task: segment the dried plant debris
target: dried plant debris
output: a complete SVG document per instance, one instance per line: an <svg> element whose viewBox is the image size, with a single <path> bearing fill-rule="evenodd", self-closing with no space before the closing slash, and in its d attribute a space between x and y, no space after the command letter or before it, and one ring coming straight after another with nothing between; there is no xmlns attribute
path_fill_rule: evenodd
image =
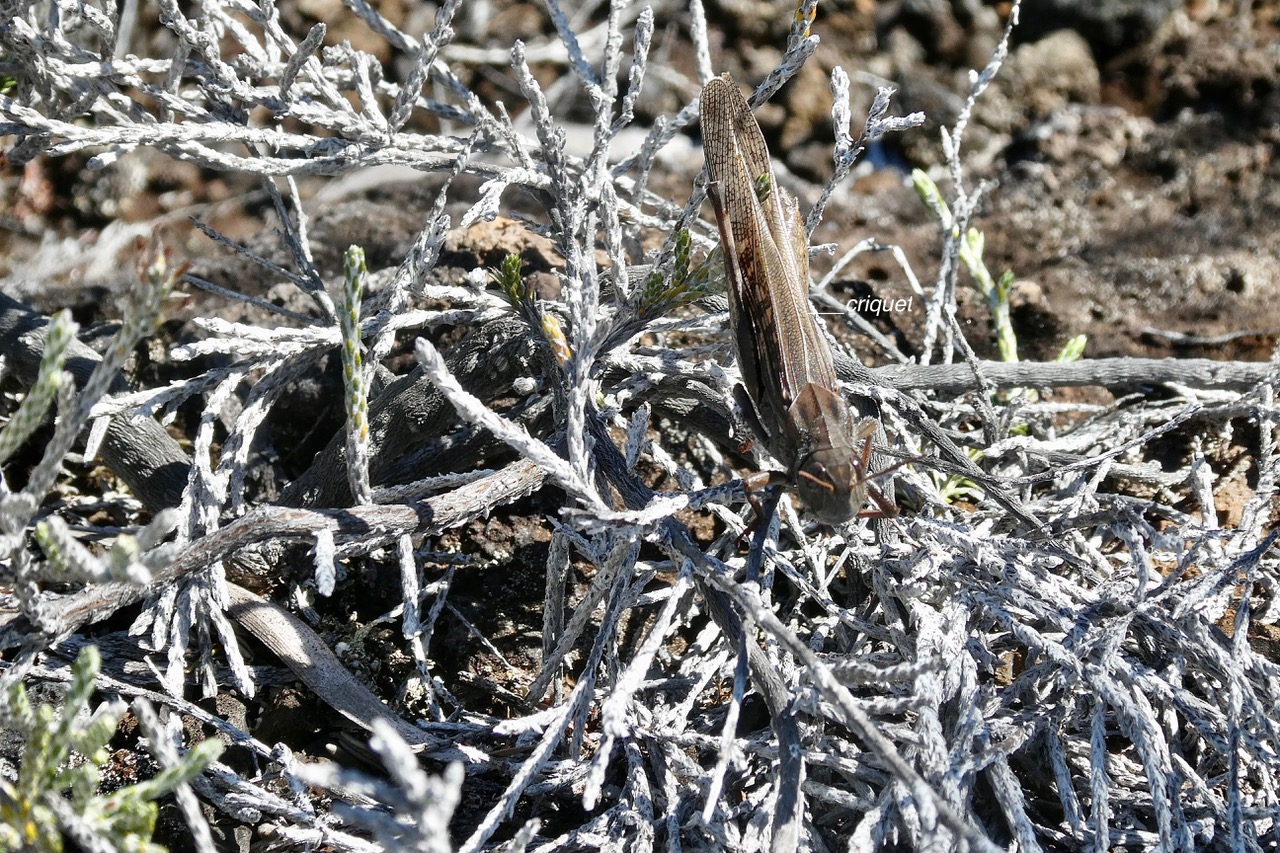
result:
<svg viewBox="0 0 1280 853"><path fill-rule="evenodd" d="M492 20L455 0L425 18L352 0L322 23L305 3L10 4L0 19L0 119L12 220L0 294L0 465L0 726L18 734L0 756L0 839L32 849L426 850L1274 850L1280 842L1280 673L1276 479L1277 363L1087 358L1089 328L1064 329L1056 361L1019 362L1020 323L1035 287L1003 271L977 216L998 188L968 171L975 139L988 166L1016 98L1003 96L1000 125L981 125L984 92L998 83L1021 8L948 14L934 30L907 16L891 20L896 56L957 58L968 26L989 56L950 99L940 144L886 87L863 88L817 53L820 34L853 41L876 24L862 4L824 20L811 0L757 30L774 43L743 61L726 48L746 34L711 28L702 3L527 9L497 2ZM696 135L698 93L722 57L741 85L770 147L710 175L746 174L735 201L798 195L787 246L799 270L811 235L841 245L808 248L819 277L806 339L831 350L822 386L869 426L858 467L892 511L821 525L786 489L744 490L750 473L809 469L803 430L780 463L750 426L726 320L724 261L700 154L671 154ZM863 170L869 152L887 163L904 135L942 166L915 176L912 221L929 239L891 246L874 229L888 208L864 195L865 234L838 230L854 179L911 198L904 173ZM829 124L820 187L808 193L790 168L816 151L768 100L795 105L795 89L818 76ZM135 168L129 204L88 209L58 202L59 182L88 168L120 176ZM831 295L872 256L894 301L868 308ZM788 279L793 305L805 311L804 280ZM910 51L933 32L949 49Z"/></svg>

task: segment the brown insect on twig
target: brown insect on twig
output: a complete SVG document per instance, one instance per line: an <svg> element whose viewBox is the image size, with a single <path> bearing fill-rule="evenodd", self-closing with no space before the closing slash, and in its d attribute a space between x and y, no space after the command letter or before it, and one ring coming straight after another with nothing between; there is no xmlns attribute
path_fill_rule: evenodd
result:
<svg viewBox="0 0 1280 853"><path fill-rule="evenodd" d="M752 489L784 480L792 484L805 504L821 522L837 526L856 516L892 516L897 510L868 482L872 440L879 423L873 418L856 419L839 389L830 348L809 306L808 238L795 200L776 183L763 135L736 83L727 75L710 80L702 90L700 111L710 195L722 239L732 329L745 388L735 388L735 396L753 428L771 452L788 467L787 474L764 473L748 479L748 495ZM877 508L863 511L868 496Z"/></svg>

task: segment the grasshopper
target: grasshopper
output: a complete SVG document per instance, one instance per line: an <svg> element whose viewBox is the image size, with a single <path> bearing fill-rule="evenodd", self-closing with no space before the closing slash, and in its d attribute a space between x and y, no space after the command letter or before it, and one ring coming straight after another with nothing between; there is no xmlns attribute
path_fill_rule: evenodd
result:
<svg viewBox="0 0 1280 853"><path fill-rule="evenodd" d="M897 510L870 486L868 475L872 438L879 425L874 418L856 419L839 390L831 350L814 317L809 302L808 238L795 200L776 183L764 137L739 88L727 74L709 81L701 92L700 117L709 182L708 189L722 240L732 330L744 385L735 388L735 397L752 427L771 452L789 468L785 476L775 473L748 478L748 490L784 480L793 485L802 501L821 522L836 526L858 515L894 515ZM862 512L869 492L879 510Z"/></svg>

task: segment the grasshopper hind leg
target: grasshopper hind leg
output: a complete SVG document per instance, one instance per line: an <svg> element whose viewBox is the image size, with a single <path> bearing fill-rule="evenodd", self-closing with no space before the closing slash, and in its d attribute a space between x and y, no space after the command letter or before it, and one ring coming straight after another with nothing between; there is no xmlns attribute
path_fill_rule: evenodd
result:
<svg viewBox="0 0 1280 853"><path fill-rule="evenodd" d="M749 428L766 446L770 446L772 436L765 428L755 404L745 386L739 383L734 385L732 393L735 401L741 410Z"/></svg>

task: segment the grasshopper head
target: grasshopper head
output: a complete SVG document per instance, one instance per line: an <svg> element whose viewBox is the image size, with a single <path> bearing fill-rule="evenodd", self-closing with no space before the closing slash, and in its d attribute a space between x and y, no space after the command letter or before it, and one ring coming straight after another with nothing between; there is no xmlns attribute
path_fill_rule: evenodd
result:
<svg viewBox="0 0 1280 853"><path fill-rule="evenodd" d="M865 475L871 436L874 432L876 422L869 420L855 423L847 403L831 389L810 382L803 388L788 411L789 434L795 436L793 446L799 459L792 472L798 495L814 515L823 523L834 526L848 521L860 512L867 497L868 483Z"/></svg>
<svg viewBox="0 0 1280 853"><path fill-rule="evenodd" d="M844 523L857 515L862 508L867 495L867 487L856 456L833 447L823 447L815 450L803 459L796 471L796 492L817 519L832 526Z"/></svg>

